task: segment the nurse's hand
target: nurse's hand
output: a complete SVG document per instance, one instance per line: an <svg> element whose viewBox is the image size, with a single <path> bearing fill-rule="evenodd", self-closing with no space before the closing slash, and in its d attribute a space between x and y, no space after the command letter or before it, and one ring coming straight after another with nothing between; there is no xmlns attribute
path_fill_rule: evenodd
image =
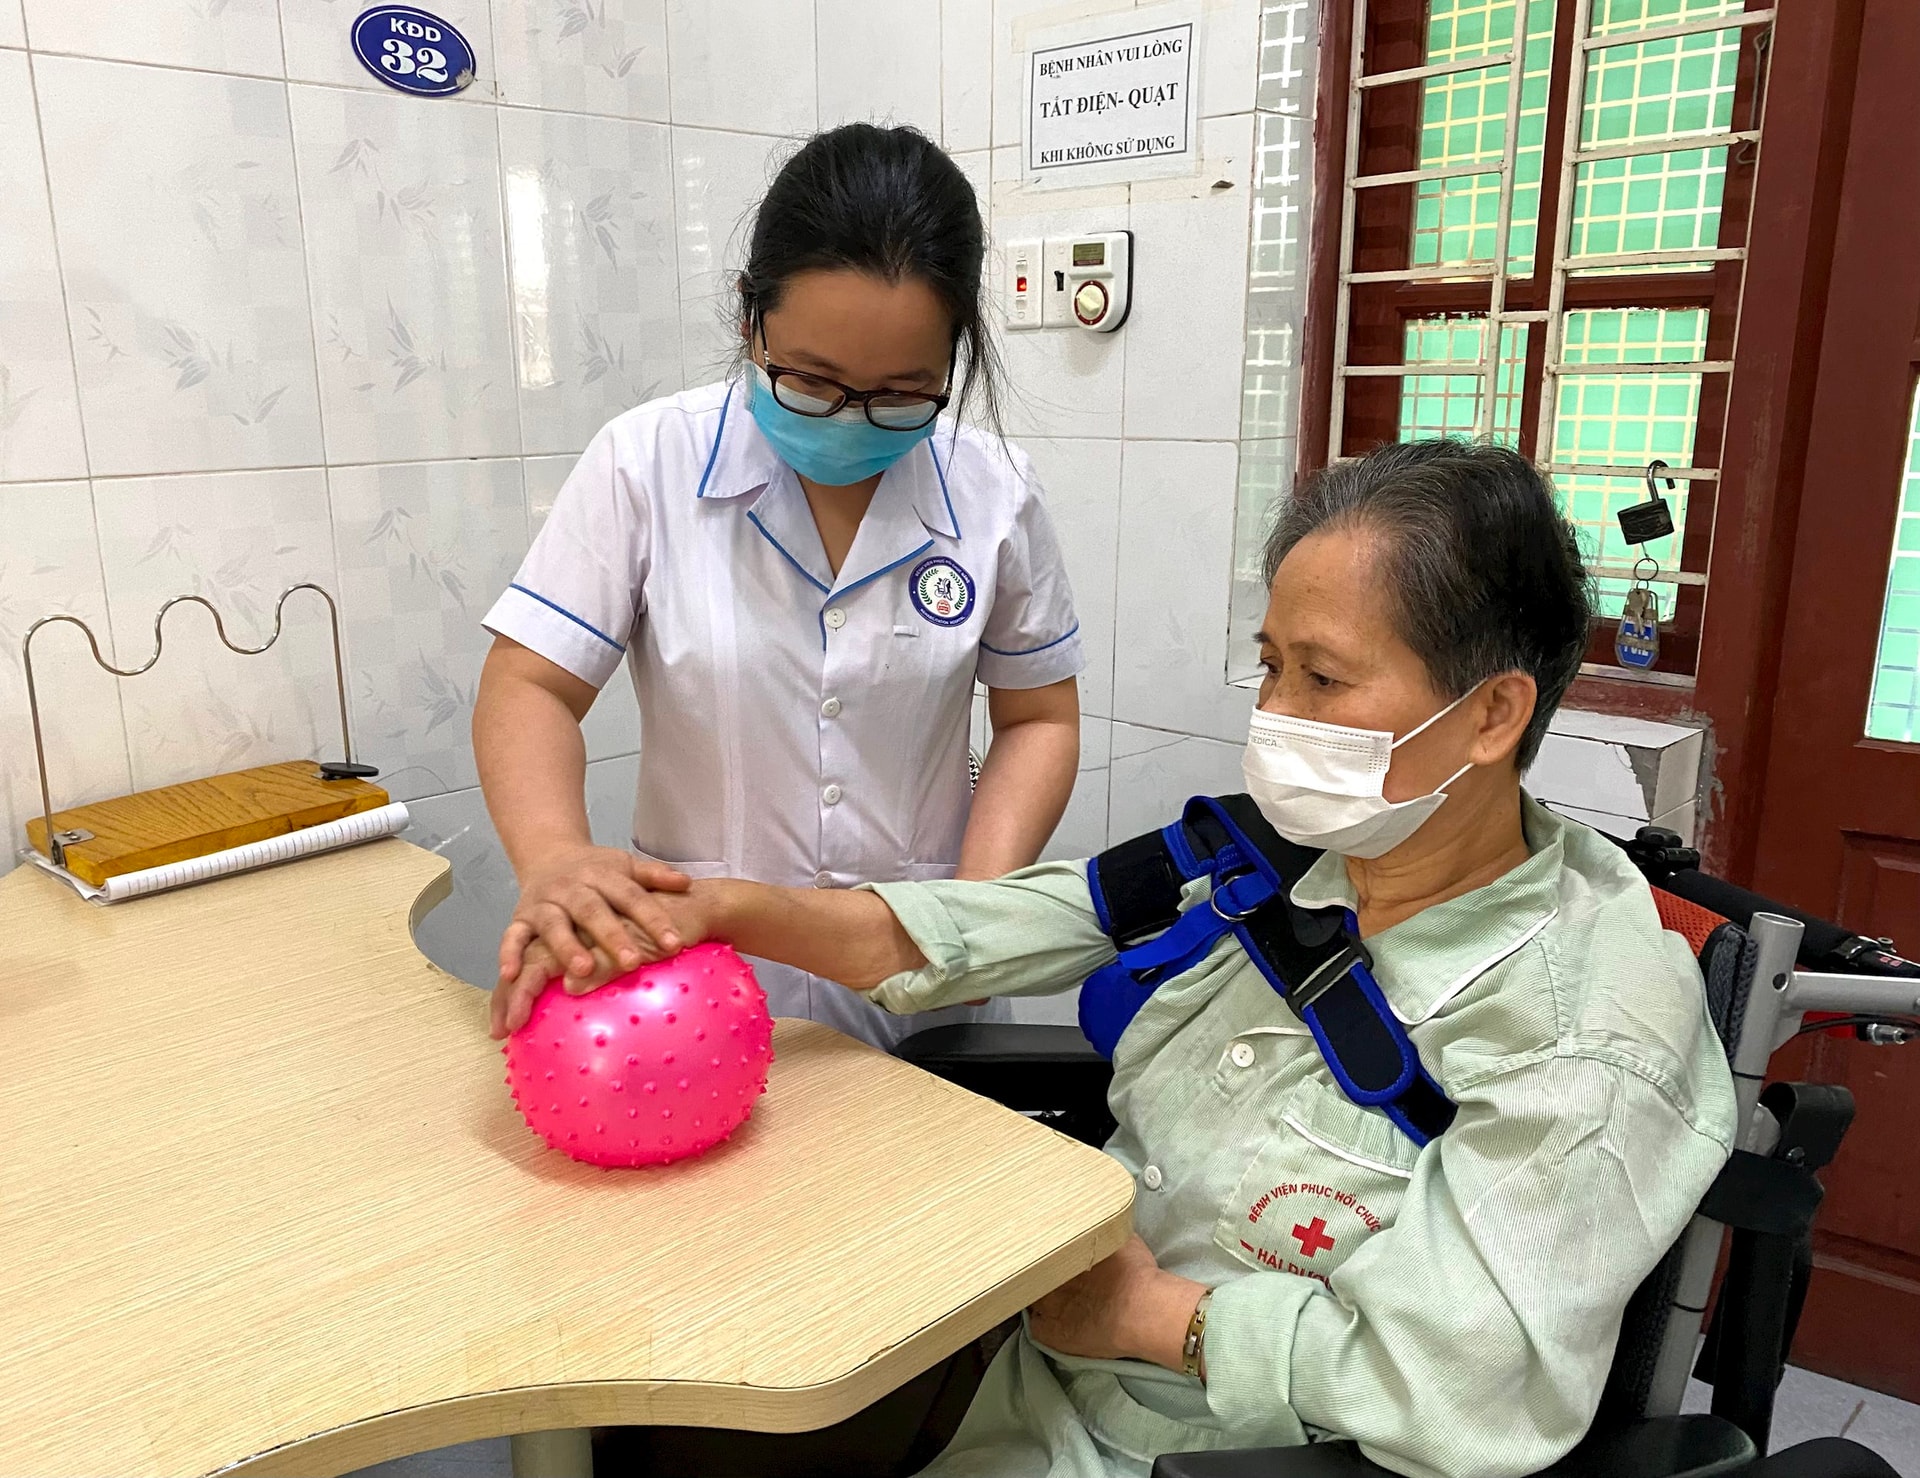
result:
<svg viewBox="0 0 1920 1478"><path fill-rule="evenodd" d="M1059 1353L1098 1359L1138 1359L1180 1370L1186 1330L1205 1285L1162 1270L1145 1242L1136 1234L1117 1252L1041 1299L1027 1311L1032 1339Z"/></svg>
<svg viewBox="0 0 1920 1478"><path fill-rule="evenodd" d="M490 1004L490 1035L497 1041L518 1030L528 1018L535 1002L549 984L559 979L570 994L584 994L634 969L596 944L590 951L590 967L579 975L563 972L545 941L537 936L525 945L517 974L495 986ZM657 900L664 913L671 916L673 936L680 940L680 947L689 947L708 938L708 922L704 911L690 894L664 891ZM622 929L631 949L622 953L642 955L640 964L665 957L635 925L623 920Z"/></svg>
<svg viewBox="0 0 1920 1478"><path fill-rule="evenodd" d="M690 879L664 864L642 860L623 850L578 844L546 854L525 870L518 904L499 950L499 984L508 984L521 974L526 947L536 939L543 942L565 976L576 981L593 971L592 949L597 948L628 970L676 952L682 946L667 913L653 894L685 892Z"/></svg>

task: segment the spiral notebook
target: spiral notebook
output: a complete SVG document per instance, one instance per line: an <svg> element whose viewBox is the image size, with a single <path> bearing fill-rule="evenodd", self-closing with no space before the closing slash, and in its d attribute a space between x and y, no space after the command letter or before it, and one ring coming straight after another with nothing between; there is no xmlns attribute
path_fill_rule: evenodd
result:
<svg viewBox="0 0 1920 1478"><path fill-rule="evenodd" d="M109 877L101 887L83 881L31 847L21 850L20 858L59 878L91 902L109 904L281 863L399 833L410 823L405 804L392 803L266 839L175 862Z"/></svg>

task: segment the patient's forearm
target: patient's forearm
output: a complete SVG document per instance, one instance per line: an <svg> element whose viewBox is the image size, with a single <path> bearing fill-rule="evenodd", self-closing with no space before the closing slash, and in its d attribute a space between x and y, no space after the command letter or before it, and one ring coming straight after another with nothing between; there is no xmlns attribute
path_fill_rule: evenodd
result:
<svg viewBox="0 0 1920 1478"><path fill-rule="evenodd" d="M774 960L859 990L869 990L893 975L923 966L927 960L878 894L861 891L782 888L731 879L696 881L691 894L705 936L725 940L744 953Z"/></svg>

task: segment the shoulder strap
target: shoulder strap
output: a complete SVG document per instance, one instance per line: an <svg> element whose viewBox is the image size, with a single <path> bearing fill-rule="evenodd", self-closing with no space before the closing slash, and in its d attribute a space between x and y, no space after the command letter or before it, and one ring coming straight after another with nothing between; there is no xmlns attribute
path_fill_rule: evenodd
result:
<svg viewBox="0 0 1920 1478"><path fill-rule="evenodd" d="M1121 952L1118 960L1089 978L1081 993L1081 1023L1090 1041L1108 1057L1128 1024L1158 984L1198 964L1223 933L1232 932L1263 975L1305 1023L1341 1090L1356 1103L1379 1108L1421 1146L1448 1128L1456 1110L1421 1064L1417 1051L1370 972L1371 960L1349 911L1335 907L1308 910L1293 903L1289 889L1321 854L1280 838L1247 795L1192 798L1178 823L1110 849L1089 862L1089 883L1099 921ZM1210 875L1214 893L1207 906L1180 913L1179 901L1187 882Z"/></svg>

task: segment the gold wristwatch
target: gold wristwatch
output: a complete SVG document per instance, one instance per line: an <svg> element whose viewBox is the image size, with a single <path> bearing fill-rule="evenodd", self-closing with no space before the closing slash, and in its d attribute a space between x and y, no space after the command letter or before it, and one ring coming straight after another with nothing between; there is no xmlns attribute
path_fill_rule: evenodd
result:
<svg viewBox="0 0 1920 1478"><path fill-rule="evenodd" d="M1205 1329L1213 1293L1210 1287L1202 1293L1197 1302L1189 1321L1182 1347L1182 1373L1190 1377L1200 1378L1202 1371Z"/></svg>

